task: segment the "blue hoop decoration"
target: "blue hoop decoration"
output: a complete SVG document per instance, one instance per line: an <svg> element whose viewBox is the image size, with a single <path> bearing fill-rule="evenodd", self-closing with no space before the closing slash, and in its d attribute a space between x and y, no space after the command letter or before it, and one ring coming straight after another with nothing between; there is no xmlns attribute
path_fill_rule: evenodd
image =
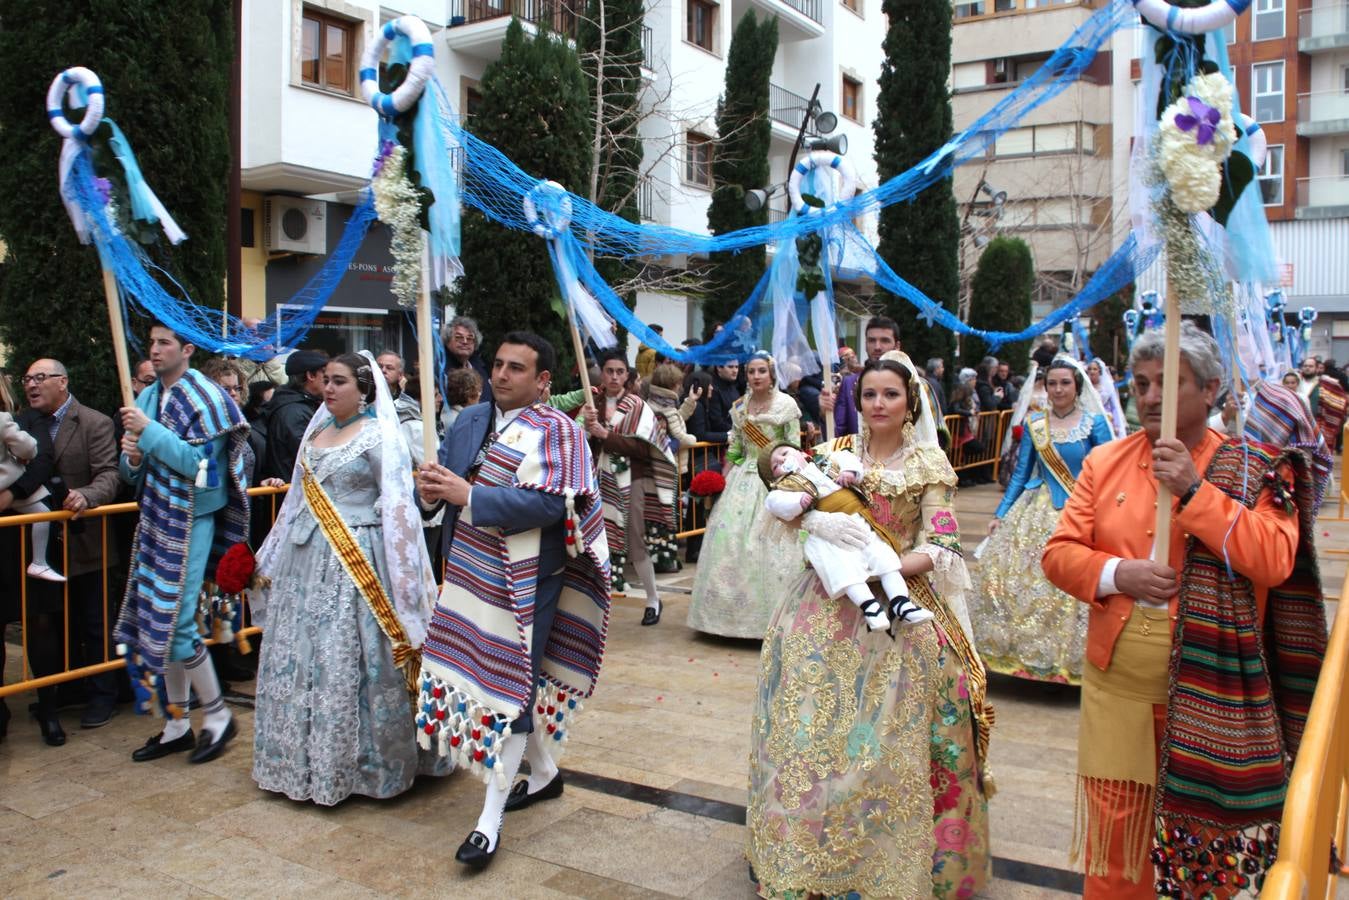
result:
<svg viewBox="0 0 1349 900"><path fill-rule="evenodd" d="M556 239L566 232L570 225L573 209L569 194L563 186L552 180L541 180L522 197L522 208L526 219L535 234L547 240Z"/></svg>
<svg viewBox="0 0 1349 900"><path fill-rule="evenodd" d="M101 121L104 113L105 98L100 79L92 70L84 67L70 67L56 76L49 88L46 99L47 115L54 130L62 137L68 139L86 139L94 133ZM65 117L62 105L63 96L69 93L73 106L87 101L86 110L78 125L72 123ZM84 97L79 96L82 88Z"/></svg>
<svg viewBox="0 0 1349 900"><path fill-rule="evenodd" d="M1162 31L1186 34L1199 34L1219 31L1224 28L1250 7L1250 0L1214 0L1205 6L1197 8L1184 8L1175 6L1165 0L1132 0L1140 16L1150 24Z"/></svg>
<svg viewBox="0 0 1349 900"><path fill-rule="evenodd" d="M856 192L857 182L856 170L846 158L827 150L815 150L798 160L787 180L787 189L792 208L798 215L806 215L813 209L804 203L801 192L801 181L812 169L827 168L836 170L842 179L837 197L838 203L850 200Z"/></svg>
<svg viewBox="0 0 1349 900"><path fill-rule="evenodd" d="M434 49L430 32L424 22L416 16L406 15L390 21L379 30L362 55L359 74L362 95L372 108L384 118L389 119L413 107L421 97L427 81L434 75ZM405 36L412 43L412 57L405 80L390 94L380 92L378 85L378 68L387 44L400 35Z"/></svg>

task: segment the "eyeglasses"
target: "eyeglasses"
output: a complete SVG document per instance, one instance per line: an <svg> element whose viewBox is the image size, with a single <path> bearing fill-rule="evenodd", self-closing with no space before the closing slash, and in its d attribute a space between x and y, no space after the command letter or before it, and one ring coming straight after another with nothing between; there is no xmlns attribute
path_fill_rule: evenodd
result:
<svg viewBox="0 0 1349 900"><path fill-rule="evenodd" d="M143 377L138 377L134 379L135 381L143 386L149 386L154 384L157 379L155 376L145 376Z"/></svg>
<svg viewBox="0 0 1349 900"><path fill-rule="evenodd" d="M41 384L49 378L53 378L68 377L55 373L35 373L30 375L26 374L20 377L20 383L26 386L30 384Z"/></svg>

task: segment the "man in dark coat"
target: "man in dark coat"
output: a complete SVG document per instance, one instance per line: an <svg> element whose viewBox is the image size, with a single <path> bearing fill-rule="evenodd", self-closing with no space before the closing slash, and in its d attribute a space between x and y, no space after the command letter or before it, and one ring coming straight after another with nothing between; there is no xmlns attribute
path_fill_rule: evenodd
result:
<svg viewBox="0 0 1349 900"><path fill-rule="evenodd" d="M323 373L328 360L324 353L311 350L297 350L290 355L285 364L285 370L289 380L286 385L278 387L262 411L266 434L266 454L259 468L260 478L279 478L287 482L291 479L299 448L306 430L321 401L323 385Z"/></svg>

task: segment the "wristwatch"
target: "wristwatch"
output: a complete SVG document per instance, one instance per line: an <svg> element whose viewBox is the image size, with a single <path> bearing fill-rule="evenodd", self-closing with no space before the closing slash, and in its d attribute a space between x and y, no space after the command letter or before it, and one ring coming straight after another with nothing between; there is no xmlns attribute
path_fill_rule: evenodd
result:
<svg viewBox="0 0 1349 900"><path fill-rule="evenodd" d="M1185 492L1181 495L1177 509L1180 510L1186 506L1199 490L1202 484L1202 479L1196 479Z"/></svg>

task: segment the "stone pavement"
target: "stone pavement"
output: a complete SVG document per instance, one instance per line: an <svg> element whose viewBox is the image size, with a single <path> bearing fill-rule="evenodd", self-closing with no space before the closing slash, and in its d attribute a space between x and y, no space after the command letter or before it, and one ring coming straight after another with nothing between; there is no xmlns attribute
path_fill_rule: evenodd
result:
<svg viewBox="0 0 1349 900"><path fill-rule="evenodd" d="M74 709L65 715L70 741L61 749L42 746L34 722L21 714L31 697L10 698L15 718L0 749L0 894L9 897L82 896L359 897L449 896L467 888L510 898L557 897L632 898L659 897L752 898L743 851L750 706L756 678L758 643L700 638L684 626L692 569L662 578L666 609L659 627L641 628L641 601L622 597L615 604L605 671L562 760L569 780L563 797L508 816L498 857L487 872L470 876L452 856L477 819L483 787L466 774L420 780L406 795L386 802L355 798L329 810L260 792L251 780L252 684L237 684L231 697L241 735L218 762L192 767L180 756L137 766L128 757L155 729L153 721L124 712L102 729L81 732ZM1073 812L1077 690L995 678L990 690L999 710L990 760L1000 788L990 807L996 879L984 896L995 898L1071 897L1081 883L1066 861ZM981 537L1000 493L985 487L960 491L957 508L968 550ZM1325 521L1317 538L1324 548L1349 548L1349 524ZM1348 556L1326 556L1322 574L1330 596L1338 596ZM6 680L17 678L17 651L12 646Z"/></svg>

